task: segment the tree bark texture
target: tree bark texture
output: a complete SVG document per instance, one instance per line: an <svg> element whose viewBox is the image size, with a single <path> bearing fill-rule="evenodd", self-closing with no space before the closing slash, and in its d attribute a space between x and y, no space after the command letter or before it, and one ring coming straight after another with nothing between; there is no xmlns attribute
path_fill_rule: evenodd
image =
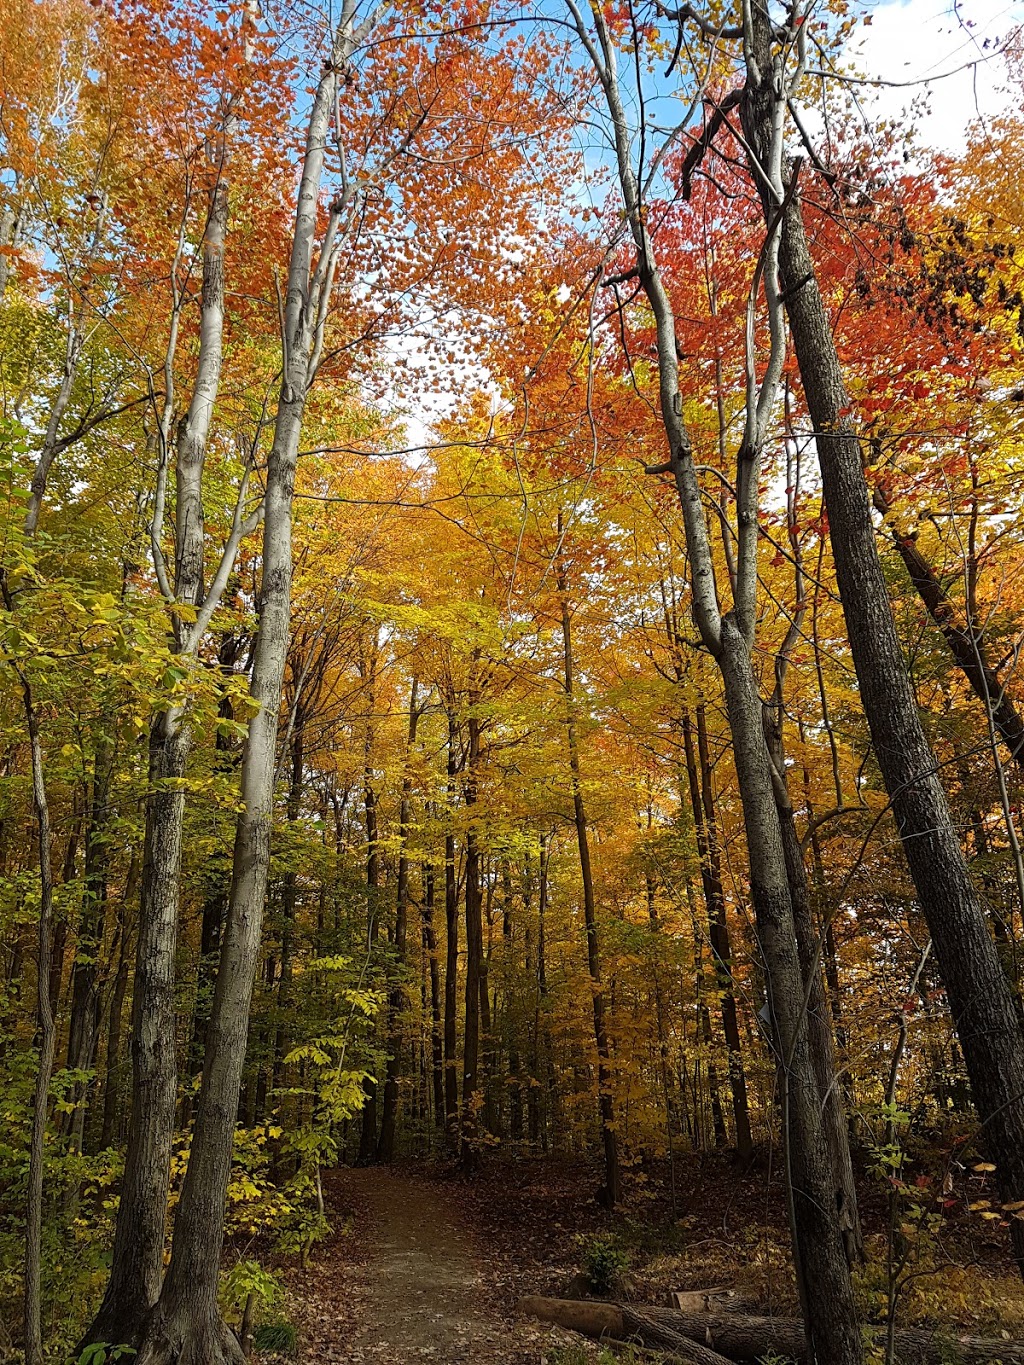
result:
<svg viewBox="0 0 1024 1365"><path fill-rule="evenodd" d="M174 978L186 771L192 740L190 719L174 705L154 718L150 732L149 790L132 1018L132 1096L127 1153L113 1248L111 1275L99 1310L85 1340L138 1344L145 1318L159 1294L166 1228L166 1210L177 1085ZM200 349L195 388L176 451L179 506L177 510L175 600L191 605L201 604L204 588L204 538L202 508L202 478L206 447L221 372L224 288L223 252L227 221L227 186L219 179L213 191L203 242L203 290L200 314ZM190 626L174 616L175 648L181 653L195 646Z"/></svg>
<svg viewBox="0 0 1024 1365"><path fill-rule="evenodd" d="M543 1298L539 1296L526 1296L518 1303L518 1313L561 1325L588 1337L625 1340L634 1322L637 1337L645 1344L657 1344L659 1326L704 1345L726 1360L753 1364L772 1354L806 1365L809 1357L803 1325L799 1320L732 1313L682 1312L657 1306ZM914 1365L944 1365L952 1358L965 1362L995 1362L1004 1365L1024 1365L1024 1343L963 1335L948 1336L925 1329L903 1329L894 1333L898 1359ZM880 1345L886 1329L873 1327L869 1332Z"/></svg>
<svg viewBox="0 0 1024 1365"><path fill-rule="evenodd" d="M982 1139L996 1166L1000 1192L1006 1203L1024 1198L1024 1042L1011 991L966 865L933 754L925 737L898 637L877 548L859 441L851 424L839 361L806 239L799 201L793 198L786 211L780 258L792 331L804 389L815 429L836 572L861 698L913 881L931 934L982 1125ZM1024 1272L1024 1223L1012 1219L1014 1251Z"/></svg>
<svg viewBox="0 0 1024 1365"><path fill-rule="evenodd" d="M402 1015L406 1005L405 973L408 923L410 865L408 851L409 828L412 814L412 776L409 767L415 747L419 712L417 708L417 681L412 679L406 747L406 771L403 777L400 802L399 823L400 852L397 878L393 973L394 977L388 1000L388 1054L377 1159L389 1164L393 1161L399 1102L399 1079L401 1067L402 1029Z"/></svg>
<svg viewBox="0 0 1024 1365"><path fill-rule="evenodd" d="M732 954L721 875L721 864L711 765L704 708L702 704L697 709L697 733L700 768L699 775L689 712L684 711L682 724L688 783L698 851L716 984L720 996L722 1024L726 1043L737 1151L743 1160L749 1158L753 1147L732 968Z"/></svg>
<svg viewBox="0 0 1024 1365"><path fill-rule="evenodd" d="M137 1365L175 1360L190 1365L243 1360L237 1340L220 1319L217 1304L217 1286L223 1239L224 1213L268 879L278 723L289 644L292 571L292 511L296 465L306 401L313 382L333 275L327 238L314 268L320 189L338 79L353 46L354 4L347 0L333 38L331 60L325 63L312 100L298 195L284 316L284 366L266 479L259 617L250 691L258 709L249 724L240 771L241 808L237 819L229 904L207 1036L207 1047L190 1154L177 1210L170 1262L159 1300L147 1323ZM327 232L337 229L333 208Z"/></svg>
<svg viewBox="0 0 1024 1365"><path fill-rule="evenodd" d="M556 582L559 596L563 644L563 678L566 703L566 722L574 818L582 881L588 964L593 1000L593 1024L598 1063L598 1089L605 1178L602 1202L613 1209L620 1199L620 1179L614 1099L612 1093L610 1048L605 1013L605 996L602 982L594 884L589 842L589 831L581 780L580 750L577 719L570 605L564 564L560 562L556 569ZM559 538L563 529L559 515Z"/></svg>
<svg viewBox="0 0 1024 1365"><path fill-rule="evenodd" d="M471 709L468 719L468 748L466 769L465 800L467 818L465 907L466 955L460 1160L464 1167L472 1168L478 1160L477 1141L480 1100L479 1054L480 1050L480 993L483 964L483 944L479 841L475 820L478 789L478 768L480 756L480 720Z"/></svg>

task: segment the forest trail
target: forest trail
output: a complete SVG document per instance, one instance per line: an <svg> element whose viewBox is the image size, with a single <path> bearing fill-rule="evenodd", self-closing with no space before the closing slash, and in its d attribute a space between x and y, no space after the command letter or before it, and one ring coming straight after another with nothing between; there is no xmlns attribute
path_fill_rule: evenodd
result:
<svg viewBox="0 0 1024 1365"><path fill-rule="evenodd" d="M399 1362L432 1361L452 1365L539 1365L556 1345L571 1340L558 1330L511 1318L504 1283L506 1272L500 1248L488 1246L460 1214L457 1194L396 1169L376 1168L337 1171L327 1193L336 1227L347 1214L352 1220L351 1231L332 1240L291 1287L301 1331L300 1360L334 1361L340 1365L395 1365Z"/></svg>
<svg viewBox="0 0 1024 1365"><path fill-rule="evenodd" d="M500 1327L487 1313L483 1282L466 1232L437 1192L408 1177L379 1167L347 1172L347 1183L367 1200L373 1249L364 1319L354 1346L366 1352L403 1350L410 1358L435 1356L455 1360L463 1350L475 1349Z"/></svg>

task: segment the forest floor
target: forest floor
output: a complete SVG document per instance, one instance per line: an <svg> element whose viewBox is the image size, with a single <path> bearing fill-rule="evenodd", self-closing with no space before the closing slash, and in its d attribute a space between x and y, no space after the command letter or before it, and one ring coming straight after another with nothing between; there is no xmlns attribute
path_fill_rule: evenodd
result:
<svg viewBox="0 0 1024 1365"><path fill-rule="evenodd" d="M600 1358L599 1347L565 1331L516 1317L516 1303L524 1294L581 1297L580 1272L588 1248L609 1242L625 1252L629 1262L615 1293L642 1302L665 1303L667 1291L728 1285L761 1311L786 1315L796 1310L783 1196L775 1166L757 1162L745 1167L726 1157L692 1158L680 1163L672 1199L662 1173L632 1169L624 1208L611 1215L595 1201L599 1174L582 1161L484 1159L477 1175L466 1176L441 1163L411 1162L389 1168L339 1169L325 1178L325 1197L334 1233L314 1252L307 1269L288 1272L288 1316L298 1330L298 1361L348 1365L470 1365L575 1365ZM901 1325L939 1321L966 1331L1024 1335L1024 1288L1009 1263L1005 1236L966 1211L951 1217L902 1303ZM886 1206L878 1184L865 1184L860 1192L865 1225L876 1243L885 1222ZM870 1272L858 1291L870 1313L882 1287Z"/></svg>
<svg viewBox="0 0 1024 1365"><path fill-rule="evenodd" d="M300 1361L327 1361L340 1365L394 1365L398 1362L431 1361L446 1365L538 1365L565 1344L577 1347L580 1339L557 1328L514 1318L514 1300L534 1283L518 1284L532 1258L528 1252L517 1267L505 1244L490 1239L474 1214L473 1203L417 1168L375 1168L335 1171L325 1189L336 1227L341 1228L307 1271L291 1280L291 1311L300 1330Z"/></svg>

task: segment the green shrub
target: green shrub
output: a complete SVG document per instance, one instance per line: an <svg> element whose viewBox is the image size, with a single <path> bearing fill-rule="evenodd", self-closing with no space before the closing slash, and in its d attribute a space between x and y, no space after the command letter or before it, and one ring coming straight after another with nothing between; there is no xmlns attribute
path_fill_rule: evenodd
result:
<svg viewBox="0 0 1024 1365"><path fill-rule="evenodd" d="M583 1241L581 1267L593 1292L603 1294L611 1292L628 1269L630 1262L630 1255L614 1235L598 1235Z"/></svg>

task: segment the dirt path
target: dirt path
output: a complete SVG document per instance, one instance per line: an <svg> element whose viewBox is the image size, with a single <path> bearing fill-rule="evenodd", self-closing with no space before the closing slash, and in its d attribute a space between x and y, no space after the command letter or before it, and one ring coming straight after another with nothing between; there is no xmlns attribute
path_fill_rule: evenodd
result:
<svg viewBox="0 0 1024 1365"><path fill-rule="evenodd" d="M351 1172L351 1183L356 1192L367 1192L372 1220L373 1256L364 1322L354 1344L365 1351L381 1346L390 1351L402 1348L408 1357L439 1355L444 1360L460 1360L470 1345L491 1340L497 1325L487 1311L483 1282L466 1234L433 1190L385 1169Z"/></svg>
<svg viewBox="0 0 1024 1365"><path fill-rule="evenodd" d="M551 1358L556 1346L570 1341L569 1335L512 1317L506 1263L498 1249L486 1246L458 1212L456 1193L397 1170L375 1169L338 1171L329 1190L336 1226L340 1212L350 1217L350 1231L335 1238L315 1259L307 1272L292 1284L293 1309L301 1330L301 1361L328 1361L343 1365L395 1365L399 1362L433 1361L441 1365L534 1365Z"/></svg>

